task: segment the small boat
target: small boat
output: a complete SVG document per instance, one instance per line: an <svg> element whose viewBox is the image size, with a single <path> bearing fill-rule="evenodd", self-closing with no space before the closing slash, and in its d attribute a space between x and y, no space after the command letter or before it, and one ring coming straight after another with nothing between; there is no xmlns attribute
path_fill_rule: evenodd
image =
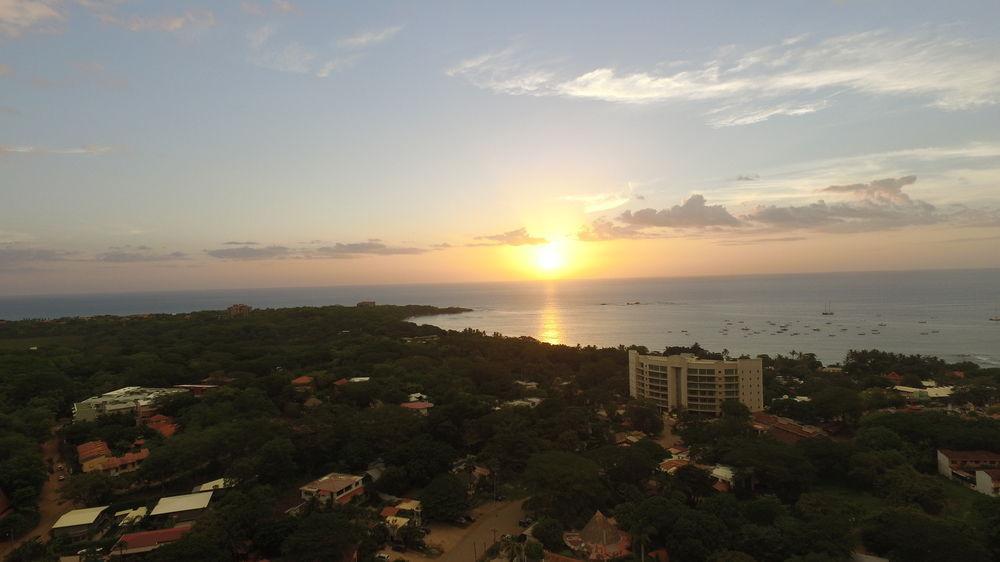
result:
<svg viewBox="0 0 1000 562"><path fill-rule="evenodd" d="M834 315L834 313L831 308L829 300L821 314L825 316L830 316Z"/></svg>

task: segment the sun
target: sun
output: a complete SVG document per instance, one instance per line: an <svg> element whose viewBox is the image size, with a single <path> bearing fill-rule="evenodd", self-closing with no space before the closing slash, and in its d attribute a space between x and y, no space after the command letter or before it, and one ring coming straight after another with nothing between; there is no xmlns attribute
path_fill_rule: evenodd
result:
<svg viewBox="0 0 1000 562"><path fill-rule="evenodd" d="M566 256L563 248L556 242L550 242L535 249L535 264L538 270L544 273L552 274L562 269L566 264Z"/></svg>

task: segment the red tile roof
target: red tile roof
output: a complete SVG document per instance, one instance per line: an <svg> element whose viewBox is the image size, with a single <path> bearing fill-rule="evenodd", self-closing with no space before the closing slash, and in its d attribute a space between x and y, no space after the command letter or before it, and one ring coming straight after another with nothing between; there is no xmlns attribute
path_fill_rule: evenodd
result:
<svg viewBox="0 0 1000 562"><path fill-rule="evenodd" d="M382 509L380 513L381 517L385 517L396 516L399 511L399 507L387 506Z"/></svg>
<svg viewBox="0 0 1000 562"><path fill-rule="evenodd" d="M290 384L301 386L309 385L313 383L313 378L307 375L302 375L292 380Z"/></svg>
<svg viewBox="0 0 1000 562"><path fill-rule="evenodd" d="M106 442L102 441L90 441L77 446L77 450L78 458L81 463L96 458L103 456L111 456L111 452Z"/></svg>
<svg viewBox="0 0 1000 562"><path fill-rule="evenodd" d="M417 401L413 402L408 402L400 404L401 407L411 409L417 410L421 410L430 408L434 406L434 404L429 402L423 401Z"/></svg>
<svg viewBox="0 0 1000 562"><path fill-rule="evenodd" d="M155 547L164 544L177 541L192 529L190 526L182 526L178 527L126 534L120 538L120 542L125 543L127 549Z"/></svg>
<svg viewBox="0 0 1000 562"><path fill-rule="evenodd" d="M140 451L127 453L119 457L112 457L102 464L102 470L110 470L131 464L143 461L148 457L150 453L148 449L141 449Z"/></svg>
<svg viewBox="0 0 1000 562"><path fill-rule="evenodd" d="M334 385L341 386L348 384L349 384L349 380L346 378L340 378L334 382Z"/></svg>
<svg viewBox="0 0 1000 562"><path fill-rule="evenodd" d="M949 461L953 463L972 462L979 462L983 461L990 462L1000 462L1000 454L994 452L988 451L977 450L959 451L947 449L940 449L941 453L948 457Z"/></svg>

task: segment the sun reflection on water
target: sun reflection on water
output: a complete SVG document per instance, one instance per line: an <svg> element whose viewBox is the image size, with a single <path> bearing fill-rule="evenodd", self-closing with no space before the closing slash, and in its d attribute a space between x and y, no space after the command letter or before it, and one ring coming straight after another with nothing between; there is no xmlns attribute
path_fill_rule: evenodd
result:
<svg viewBox="0 0 1000 562"><path fill-rule="evenodd" d="M562 320L556 302L555 287L554 283L547 286L547 293L544 306L541 311L540 316L539 339L544 342L555 344L561 343L563 329L562 324Z"/></svg>

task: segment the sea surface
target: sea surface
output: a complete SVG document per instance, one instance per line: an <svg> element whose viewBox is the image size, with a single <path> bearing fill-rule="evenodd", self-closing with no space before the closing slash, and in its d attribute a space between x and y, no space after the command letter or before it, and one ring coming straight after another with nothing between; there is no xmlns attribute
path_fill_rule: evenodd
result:
<svg viewBox="0 0 1000 562"><path fill-rule="evenodd" d="M340 304L352 305L364 299L386 304L421 304L472 308L470 313L417 318L413 320L450 329L472 328L514 336L531 336L550 343L608 346L638 344L654 349L697 342L711 350L727 349L734 354L813 352L826 364L841 361L849 349L873 349L940 356L950 361L969 360L985 366L1000 366L1000 323L989 319L1000 314L1000 269L652 279L576 280L465 284L356 286L17 297L0 297L0 319L46 318L108 314L172 313L221 308L239 302L262 308Z"/></svg>

